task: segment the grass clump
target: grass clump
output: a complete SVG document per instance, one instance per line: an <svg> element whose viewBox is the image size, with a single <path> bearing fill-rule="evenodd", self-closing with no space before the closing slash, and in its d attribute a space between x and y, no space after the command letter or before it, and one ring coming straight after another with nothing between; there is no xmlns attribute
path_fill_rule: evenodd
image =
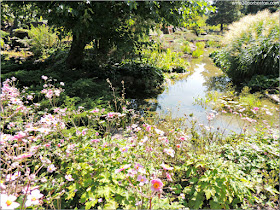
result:
<svg viewBox="0 0 280 210"><path fill-rule="evenodd" d="M245 86L256 75L261 75L276 79L279 75L279 22L278 13L271 13L267 10L259 12L255 15L248 15L229 26L229 30L225 35L223 42L224 48L213 53L212 56L216 64L220 66L225 73L236 83L243 83Z"/></svg>

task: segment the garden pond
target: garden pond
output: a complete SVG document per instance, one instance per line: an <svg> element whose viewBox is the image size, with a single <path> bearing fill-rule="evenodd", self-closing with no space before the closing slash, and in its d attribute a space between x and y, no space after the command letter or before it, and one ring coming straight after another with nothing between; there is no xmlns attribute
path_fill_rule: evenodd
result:
<svg viewBox="0 0 280 210"><path fill-rule="evenodd" d="M216 91L219 93L223 93L225 91L230 79L224 74L220 68L216 67L209 56L211 50L207 50L203 55L190 61L190 68L187 73L182 73L179 79L167 79L167 80L164 86L164 91L155 97L143 100L136 99L132 100L133 108L140 110L143 114L143 110L147 110L154 111L160 115L170 114L173 118L177 117L192 116L191 118L196 120L201 123L208 126L213 131L218 129L227 133L241 133L244 127L247 122L238 117L231 114L219 114L211 108L210 103L205 106L201 105L200 101L203 101L208 93ZM276 108L277 105L265 99L262 101L267 106ZM216 116L214 120L209 121L209 115L213 114Z"/></svg>

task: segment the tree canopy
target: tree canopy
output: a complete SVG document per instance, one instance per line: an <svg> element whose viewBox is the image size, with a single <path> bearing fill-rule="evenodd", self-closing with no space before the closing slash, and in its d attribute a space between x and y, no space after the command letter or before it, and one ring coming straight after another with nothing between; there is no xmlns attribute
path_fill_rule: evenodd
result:
<svg viewBox="0 0 280 210"><path fill-rule="evenodd" d="M74 2L59 1L47 2L33 2L40 10L43 17L48 20L48 25L53 25L65 32L72 32L73 39L67 62L69 68L79 67L83 58L83 53L85 45L90 42L94 41L96 52L106 55L113 46L121 53L121 49L125 47L124 53L131 52L138 43L140 39L143 35L148 33L149 29L153 29L156 23L169 24L176 26L183 26L192 16L204 13L211 8L206 1L188 0L190 1L143 1L139 2L133 1L117 1L95 2L86 1Z"/></svg>
<svg viewBox="0 0 280 210"><path fill-rule="evenodd" d="M237 2L227 1L219 1L217 0L213 2L213 6L217 7L216 8L216 10L214 14L213 12L207 20L207 23L211 25L216 25L221 24L221 31L223 31L223 25L225 24L229 24L235 21L240 20L238 19L242 16L241 11L242 5Z"/></svg>

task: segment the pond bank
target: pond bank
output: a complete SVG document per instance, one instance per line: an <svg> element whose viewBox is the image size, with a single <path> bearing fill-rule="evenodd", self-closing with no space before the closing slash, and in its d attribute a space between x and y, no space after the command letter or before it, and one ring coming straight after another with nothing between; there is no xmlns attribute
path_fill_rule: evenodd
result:
<svg viewBox="0 0 280 210"><path fill-rule="evenodd" d="M230 81L218 67L216 67L209 56L208 56L212 49L208 49L203 55L196 59L192 59L190 69L188 73L180 74L177 79L168 79L165 84L165 90L154 98L148 98L143 101L139 100L131 100L136 109L153 111L160 115L165 114L163 115L170 114L173 118L180 117L190 116L202 124L213 130L223 130L227 133L235 132L238 133L242 133L244 129L249 127L250 123L238 116L231 114L222 114L212 110L214 101L209 101L203 107L200 101L205 101L209 94L215 94L215 92L222 94L225 92ZM266 100L262 100L268 106L276 107L276 105ZM215 120L214 118L209 121L209 115L215 115Z"/></svg>

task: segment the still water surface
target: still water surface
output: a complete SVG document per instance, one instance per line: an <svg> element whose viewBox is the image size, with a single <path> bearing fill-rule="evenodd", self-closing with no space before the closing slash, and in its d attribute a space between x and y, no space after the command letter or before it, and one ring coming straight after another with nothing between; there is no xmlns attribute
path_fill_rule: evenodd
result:
<svg viewBox="0 0 280 210"><path fill-rule="evenodd" d="M170 113L174 117L183 117L187 115L193 114L193 117L200 123L213 126L213 130L219 129L221 130L225 130L225 133L236 132L240 133L244 125L244 122L233 116L219 115L209 124L207 117L210 112L211 114L211 108L209 107L204 108L199 105L194 103L197 98L205 98L208 91L217 91L222 92L229 80L220 69L216 67L208 56L209 52L205 52L204 55L197 59L193 59L191 62L190 74L186 74L185 78L175 81L171 80L167 82L164 92L158 95L156 99L147 99L146 101L154 105L155 106L155 110L159 115Z"/></svg>
<svg viewBox="0 0 280 210"><path fill-rule="evenodd" d="M193 115L193 119L197 119L197 123L210 127L212 126L211 131L214 131L218 129L225 134L236 133L241 133L245 123L245 121L234 115L226 114L218 114L211 122L207 118L208 114L213 112L209 106L205 108L195 103L196 99L200 98L204 99L206 95L209 91L217 91L221 93L224 91L229 81L230 81L219 68L215 66L210 57L208 56L210 51L206 51L204 55L197 59L193 59L190 63L191 63L190 71L183 76L178 80L170 80L166 82L164 91L152 99L138 100L132 101L133 107L134 108L139 110L140 105L149 106L151 111L157 112L160 116L164 114L171 114L172 117L181 117ZM248 131L252 132L252 128Z"/></svg>

